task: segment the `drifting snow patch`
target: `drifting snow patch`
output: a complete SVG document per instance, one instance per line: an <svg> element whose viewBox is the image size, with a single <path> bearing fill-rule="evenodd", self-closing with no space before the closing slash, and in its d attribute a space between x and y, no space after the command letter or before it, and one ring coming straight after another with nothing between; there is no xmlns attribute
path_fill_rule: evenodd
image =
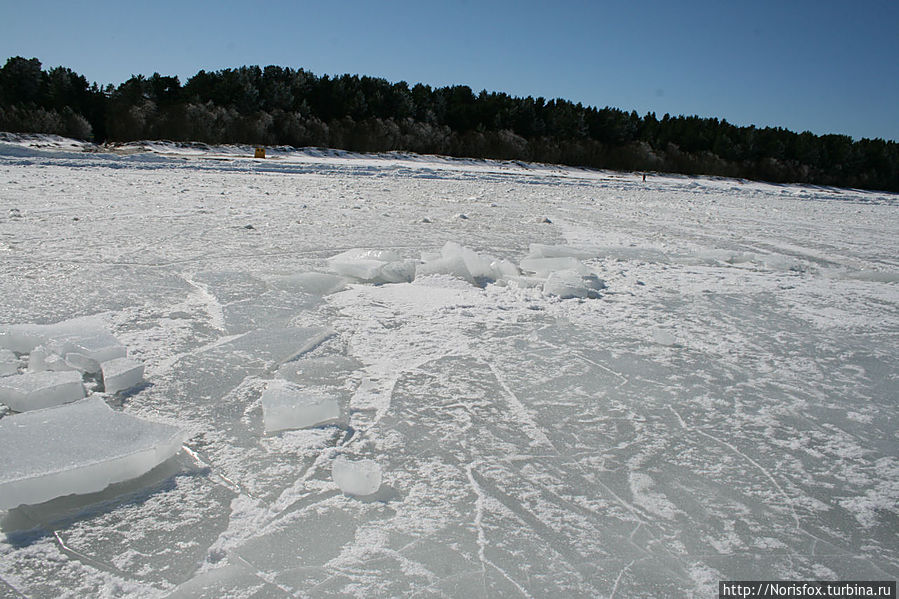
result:
<svg viewBox="0 0 899 599"><path fill-rule="evenodd" d="M99 397L70 404L7 417L0 420L0 509L8 509L23 504L35 504L65 495L98 492L111 484L140 476L177 453L186 436L176 427L148 421L111 410Z"/></svg>

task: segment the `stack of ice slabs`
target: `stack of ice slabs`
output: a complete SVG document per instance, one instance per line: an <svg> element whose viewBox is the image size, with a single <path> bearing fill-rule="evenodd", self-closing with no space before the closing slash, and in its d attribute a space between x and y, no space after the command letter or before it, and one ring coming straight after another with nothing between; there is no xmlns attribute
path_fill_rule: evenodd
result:
<svg viewBox="0 0 899 599"><path fill-rule="evenodd" d="M176 427L151 422L110 409L101 398L92 398L65 405L29 412L0 419L0 509L8 509L23 504L35 504L65 495L98 492L111 484L140 476L178 452L184 440L185 434Z"/></svg>

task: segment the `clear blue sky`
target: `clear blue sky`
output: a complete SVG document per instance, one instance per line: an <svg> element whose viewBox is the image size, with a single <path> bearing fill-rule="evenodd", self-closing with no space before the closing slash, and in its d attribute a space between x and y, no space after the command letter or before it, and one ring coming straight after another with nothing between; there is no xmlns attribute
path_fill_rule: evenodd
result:
<svg viewBox="0 0 899 599"><path fill-rule="evenodd" d="M316 2L269 0L194 2L0 0L0 60L17 55L40 58L45 68L64 65L101 84L119 84L133 74L179 75L183 83L200 69L212 70L251 64L301 67L317 74L363 74L436 86L459 84L521 96L531 95L646 112L722 117L737 125L780 126L794 130L899 140L899 2L895 0L728 0L490 1L320 0Z"/></svg>

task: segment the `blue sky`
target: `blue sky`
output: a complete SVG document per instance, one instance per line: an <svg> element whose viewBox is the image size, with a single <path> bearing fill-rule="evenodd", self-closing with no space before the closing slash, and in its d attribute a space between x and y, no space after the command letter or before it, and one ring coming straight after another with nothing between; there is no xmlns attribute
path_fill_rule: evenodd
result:
<svg viewBox="0 0 899 599"><path fill-rule="evenodd" d="M780 126L793 130L899 140L899 2L889 0L617 1L410 1L400 0L189 2L0 0L0 60L16 55L40 58L45 68L64 65L101 84L120 83L133 74L178 75L183 82L200 69L213 70L250 64L301 67L317 74L363 74L436 86L459 84L521 96L560 97L590 105L648 112L721 117L737 125Z"/></svg>

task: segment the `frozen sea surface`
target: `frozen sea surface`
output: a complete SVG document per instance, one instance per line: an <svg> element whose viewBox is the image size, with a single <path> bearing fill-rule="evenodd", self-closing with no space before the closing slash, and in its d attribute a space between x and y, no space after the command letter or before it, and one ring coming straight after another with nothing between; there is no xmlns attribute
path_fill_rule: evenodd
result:
<svg viewBox="0 0 899 599"><path fill-rule="evenodd" d="M398 155L360 156L339 152L270 150L271 160L250 160L251 149L142 144L110 154L81 152L77 143L46 139L0 146L0 324L45 323L95 315L145 368L145 384L110 402L114 409L176 425L188 435L182 452L147 474L103 491L0 512L0 597L694 597L714 596L718 579L899 579L899 197L883 193L670 176L640 176L544 166ZM517 280L471 283L440 271L395 284L358 283L336 276L327 259L359 247L404 263L439 254L447 241L517 265L525 258L571 258L607 285L591 299L559 299L526 272ZM339 402L340 420L314 428L265 433L261 396L275 378ZM360 498L342 492L331 476L336 460L376 463L382 476L378 492Z"/></svg>

